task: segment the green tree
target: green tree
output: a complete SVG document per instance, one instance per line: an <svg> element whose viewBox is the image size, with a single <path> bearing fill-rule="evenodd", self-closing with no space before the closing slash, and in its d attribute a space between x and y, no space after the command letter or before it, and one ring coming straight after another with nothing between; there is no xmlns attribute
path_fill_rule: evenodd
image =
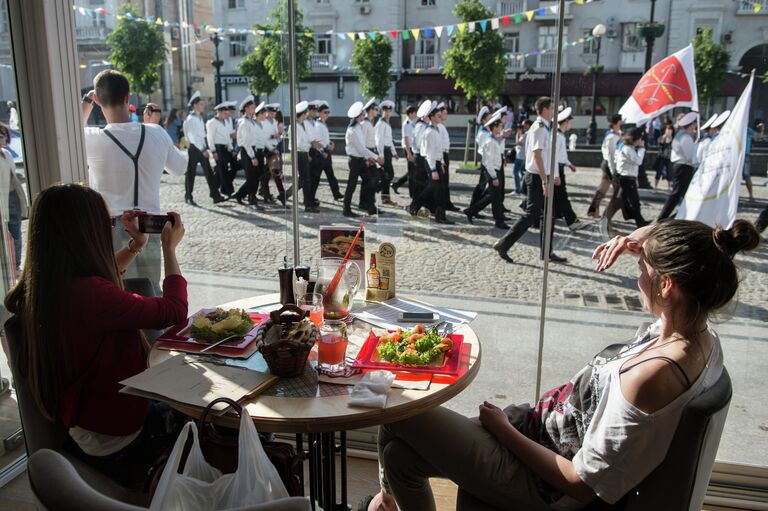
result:
<svg viewBox="0 0 768 511"><path fill-rule="evenodd" d="M724 45L713 42L712 28L705 28L696 34L692 41L694 53L694 59L697 87L700 104L707 105L707 116L711 101L719 94L726 77L726 73L730 60L730 54Z"/></svg>
<svg viewBox="0 0 768 511"><path fill-rule="evenodd" d="M289 79L289 60L288 17L287 0L281 0L280 5L269 15L267 24L254 24L254 31L264 32L257 41L253 50L243 61L240 68L242 74L248 77L251 84L251 89L258 92L268 94L274 91L280 83L286 83ZM296 4L295 17L296 51L296 60L297 80L310 75L310 59L314 46L314 40L311 34L303 25L303 14L301 8ZM265 70L268 77L263 76Z"/></svg>
<svg viewBox="0 0 768 511"><path fill-rule="evenodd" d="M168 52L162 30L147 22L134 19L141 16L141 10L137 4L127 3L120 6L119 11L121 15L113 32L108 35L106 42L111 49L109 60L114 66L126 75L132 85L134 93L139 94L150 95L155 91L160 78L160 73L159 69L165 61Z"/></svg>
<svg viewBox="0 0 768 511"><path fill-rule="evenodd" d="M377 35L375 39L368 38L355 40L351 61L359 76L361 91L364 96L371 96L379 98L386 96L391 87L392 47L391 43L387 37Z"/></svg>
<svg viewBox="0 0 768 511"><path fill-rule="evenodd" d="M468 98L493 98L503 89L505 80L506 60L502 35L489 27L484 33L478 23L473 33L466 29L462 34L458 29L454 32L451 46L445 53L444 75L455 80L457 86L463 89ZM477 0L464 0L456 4L453 13L465 23L494 17L494 13Z"/></svg>

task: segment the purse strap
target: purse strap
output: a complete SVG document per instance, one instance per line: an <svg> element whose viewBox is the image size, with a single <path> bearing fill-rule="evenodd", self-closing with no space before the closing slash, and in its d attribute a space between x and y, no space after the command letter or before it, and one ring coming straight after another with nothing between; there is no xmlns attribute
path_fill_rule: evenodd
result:
<svg viewBox="0 0 768 511"><path fill-rule="evenodd" d="M242 417L243 409L241 405L235 401L229 398L225 397L219 397L209 403L203 411L198 422L198 428L201 432L206 421L208 415L213 409L216 404L222 403L226 403L236 411L237 411L238 415Z"/></svg>

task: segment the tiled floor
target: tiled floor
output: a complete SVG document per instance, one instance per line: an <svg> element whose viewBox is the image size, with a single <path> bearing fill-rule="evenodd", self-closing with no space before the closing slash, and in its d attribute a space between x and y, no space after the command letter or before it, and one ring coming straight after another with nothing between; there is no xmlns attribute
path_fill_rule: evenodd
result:
<svg viewBox="0 0 768 511"><path fill-rule="evenodd" d="M378 488L377 475L378 470L376 461L357 458L350 458L348 475L349 489L349 500L353 510L357 509L358 502L365 496L376 492ZM6 486L0 489L0 511L32 511L36 509L26 473L19 476ZM456 487L450 481L442 480L433 480L432 483L439 511L455 510L455 501Z"/></svg>

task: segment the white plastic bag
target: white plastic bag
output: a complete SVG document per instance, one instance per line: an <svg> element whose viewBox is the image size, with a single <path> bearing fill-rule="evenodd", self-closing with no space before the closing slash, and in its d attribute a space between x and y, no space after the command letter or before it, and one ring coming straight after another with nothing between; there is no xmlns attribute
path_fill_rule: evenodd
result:
<svg viewBox="0 0 768 511"><path fill-rule="evenodd" d="M243 413L239 430L238 467L235 473L225 474L205 461L198 438L198 431L194 422L190 421L183 428L168 459L154 495L149 509L156 511L205 511L222 510L263 503L289 497L276 469L268 458L262 446L254 424L247 413ZM192 431L193 443L182 474L178 474L178 468L189 431Z"/></svg>

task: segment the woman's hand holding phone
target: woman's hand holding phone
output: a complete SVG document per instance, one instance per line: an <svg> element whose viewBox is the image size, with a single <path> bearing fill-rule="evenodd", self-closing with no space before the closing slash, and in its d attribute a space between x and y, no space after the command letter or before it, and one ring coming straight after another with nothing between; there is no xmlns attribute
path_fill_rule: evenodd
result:
<svg viewBox="0 0 768 511"><path fill-rule="evenodd" d="M168 215L172 220L165 223L161 233L161 241L164 249L169 250L175 250L178 245L183 238L185 232L185 228L178 213L174 212L168 212Z"/></svg>
<svg viewBox="0 0 768 511"><path fill-rule="evenodd" d="M140 232L138 222L138 217L145 212L137 209L126 211L122 214L121 220L124 229L133 240L131 248L136 251L140 251L146 244L149 236L146 233Z"/></svg>

